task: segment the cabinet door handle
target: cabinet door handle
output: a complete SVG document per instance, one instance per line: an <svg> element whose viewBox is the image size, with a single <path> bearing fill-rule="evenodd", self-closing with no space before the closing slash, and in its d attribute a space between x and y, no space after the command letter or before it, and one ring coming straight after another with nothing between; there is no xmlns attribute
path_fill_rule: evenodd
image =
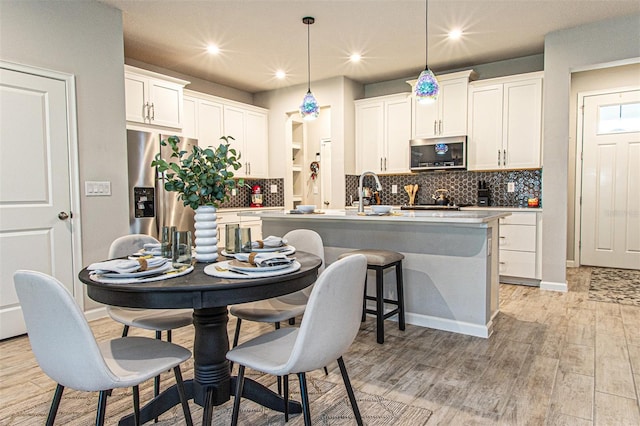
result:
<svg viewBox="0 0 640 426"><path fill-rule="evenodd" d="M433 133L435 135L437 135L437 120L434 120L434 124Z"/></svg>
<svg viewBox="0 0 640 426"><path fill-rule="evenodd" d="M248 162L249 174L251 174L251 164L252 163Z"/></svg>
<svg viewBox="0 0 640 426"><path fill-rule="evenodd" d="M155 110L154 103L151 103L151 119L152 121L155 120Z"/></svg>
<svg viewBox="0 0 640 426"><path fill-rule="evenodd" d="M499 148L498 150L498 166L500 166L501 160L501 154Z"/></svg>
<svg viewBox="0 0 640 426"><path fill-rule="evenodd" d="M380 157L380 169L381 171L385 170L383 168L383 159L384 158Z"/></svg>
<svg viewBox="0 0 640 426"><path fill-rule="evenodd" d="M149 106L148 102L145 102L143 105L142 113L143 117L143 121L145 121L149 120Z"/></svg>
<svg viewBox="0 0 640 426"><path fill-rule="evenodd" d="M439 120L438 123L439 133L441 136L443 132L442 129L442 120Z"/></svg>
<svg viewBox="0 0 640 426"><path fill-rule="evenodd" d="M507 164L506 162L507 158L506 153L506 149L504 149L503 152L503 165L506 166Z"/></svg>
<svg viewBox="0 0 640 426"><path fill-rule="evenodd" d="M387 168L387 159L385 156L384 161L384 169L386 172Z"/></svg>

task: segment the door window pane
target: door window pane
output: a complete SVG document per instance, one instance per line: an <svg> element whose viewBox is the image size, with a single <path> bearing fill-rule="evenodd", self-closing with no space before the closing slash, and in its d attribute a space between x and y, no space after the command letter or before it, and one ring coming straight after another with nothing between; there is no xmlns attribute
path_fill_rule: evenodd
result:
<svg viewBox="0 0 640 426"><path fill-rule="evenodd" d="M620 104L603 106L599 107L599 111L598 134L619 133L640 131L640 103L629 103L627 104Z"/></svg>

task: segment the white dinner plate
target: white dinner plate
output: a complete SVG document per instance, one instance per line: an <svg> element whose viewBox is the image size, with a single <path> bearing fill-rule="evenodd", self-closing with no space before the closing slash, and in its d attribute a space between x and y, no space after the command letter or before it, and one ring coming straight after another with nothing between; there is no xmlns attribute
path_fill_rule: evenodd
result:
<svg viewBox="0 0 640 426"><path fill-rule="evenodd" d="M238 279L242 279L263 278L284 275L298 270L302 267L298 261L294 261L291 265L287 265L287 268L280 269L276 270L266 271L261 268L253 268L251 272L235 271L229 268L229 261L223 261L207 265L204 269L204 273L211 276L223 278ZM216 269L216 266L217 266L223 269L221 270Z"/></svg>
<svg viewBox="0 0 640 426"><path fill-rule="evenodd" d="M163 272L167 271L172 269L172 265L171 261L167 261L167 262L155 268L150 269L143 271L134 272L128 273L123 273L111 272L99 274L101 276L107 278L133 278L142 277Z"/></svg>
<svg viewBox="0 0 640 426"><path fill-rule="evenodd" d="M261 267L256 265L252 265L247 262L243 262L236 259L229 261L229 269L237 270L245 272L269 271L273 271L290 267L293 263L293 262L285 264L279 265Z"/></svg>

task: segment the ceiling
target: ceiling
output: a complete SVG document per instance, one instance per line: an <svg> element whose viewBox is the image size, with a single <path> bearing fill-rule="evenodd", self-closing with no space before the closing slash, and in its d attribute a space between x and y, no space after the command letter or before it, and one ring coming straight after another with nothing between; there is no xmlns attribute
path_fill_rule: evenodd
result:
<svg viewBox="0 0 640 426"><path fill-rule="evenodd" d="M217 0L199 1L177 0L98 0L123 11L125 56L143 62L252 93L307 83L307 27L302 22L303 16L313 16L317 21L310 26L311 82L342 75L364 84L418 75L425 65L425 2L421 0ZM640 0L429 0L428 64L435 72L467 67L473 65L543 53L545 34L610 18L640 13ZM458 41L449 40L446 35L453 28L460 28L464 34ZM210 42L218 45L221 52L215 56L208 54L205 49ZM359 52L363 59L357 63L349 63L349 54ZM284 70L288 75L283 81L274 77L277 70Z"/></svg>

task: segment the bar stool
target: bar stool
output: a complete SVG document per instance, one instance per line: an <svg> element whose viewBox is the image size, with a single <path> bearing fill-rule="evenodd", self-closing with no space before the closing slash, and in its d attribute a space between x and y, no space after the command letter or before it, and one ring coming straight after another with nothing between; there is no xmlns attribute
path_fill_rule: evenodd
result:
<svg viewBox="0 0 640 426"><path fill-rule="evenodd" d="M366 292L366 277L363 304L362 321L365 321L366 313L376 314L377 342L381 344L384 343L384 320L396 314L398 315L399 330L405 330L405 315L403 291L402 266L403 254L397 252L385 250L361 249L342 254L338 257L341 258L354 254L363 254L367 260L367 269L376 271L376 292L375 296L368 296ZM396 267L396 284L397 300L385 299L383 291L384 270L392 267ZM376 310L367 309L366 304L366 300L372 300L376 302ZM396 308L385 314L385 304L391 304L396 306Z"/></svg>

